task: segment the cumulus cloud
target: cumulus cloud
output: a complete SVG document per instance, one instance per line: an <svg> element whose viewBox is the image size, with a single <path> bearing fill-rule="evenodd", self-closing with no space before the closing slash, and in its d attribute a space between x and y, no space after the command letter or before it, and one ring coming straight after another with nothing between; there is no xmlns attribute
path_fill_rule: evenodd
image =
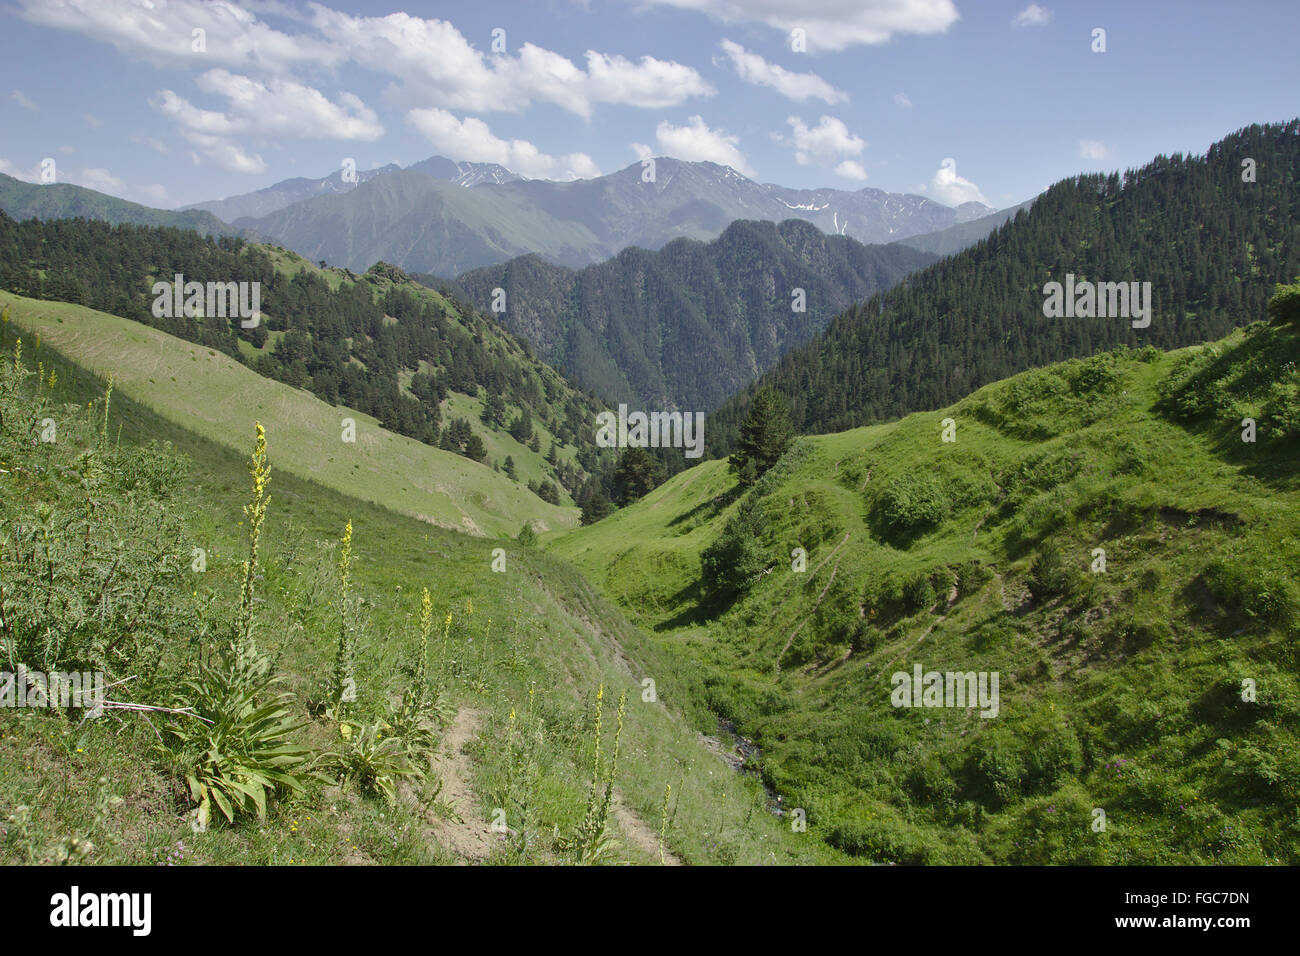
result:
<svg viewBox="0 0 1300 956"><path fill-rule="evenodd" d="M1104 142L1096 140L1088 140L1084 139L1079 141L1079 154L1081 158L1096 161L1104 160L1109 154L1109 150Z"/></svg>
<svg viewBox="0 0 1300 956"><path fill-rule="evenodd" d="M850 133L843 121L831 116L822 115L817 126L809 128L798 116L789 116L787 121L793 131L789 142L795 147L795 161L801 165L830 165L844 157L861 155L867 145L865 140ZM853 164L845 168L851 169L855 166L860 172L861 166ZM865 178L865 172L860 176L855 178Z"/></svg>
<svg viewBox="0 0 1300 956"><path fill-rule="evenodd" d="M692 96L708 96L715 92L692 67L643 55L638 62L588 49L583 69L561 54L525 42L516 53L488 54L474 47L451 22L396 13L381 17L355 16L318 5L313 7L313 26L351 60L370 70L393 76L400 83L390 91L409 100L434 101L444 107L476 111L518 111L538 102L554 104L584 117L590 116L594 104L607 103L655 109L677 105Z"/></svg>
<svg viewBox="0 0 1300 956"><path fill-rule="evenodd" d="M952 158L944 158L930 183L931 193L940 201L953 206L972 201L988 204L977 185L958 175L956 169L956 161Z"/></svg>
<svg viewBox="0 0 1300 956"><path fill-rule="evenodd" d="M37 110L37 105L19 90L13 90L9 98L25 109L33 111Z"/></svg>
<svg viewBox="0 0 1300 956"><path fill-rule="evenodd" d="M322 138L373 141L384 133L375 113L351 93L340 93L338 103L332 102L316 89L287 79L272 79L265 83L222 69L214 69L203 74L195 81L202 91L229 100L228 112L202 110L168 89L160 92L159 108L185 129L216 135L249 134L311 139Z"/></svg>
<svg viewBox="0 0 1300 956"><path fill-rule="evenodd" d="M1045 26L1050 22L1052 15L1051 11L1035 3L1030 3L1027 7L1016 15L1011 22L1018 27L1038 27Z"/></svg>
<svg viewBox="0 0 1300 956"><path fill-rule="evenodd" d="M960 17L952 0L802 0L798 4L785 0L648 0L653 3L698 11L725 23L759 22L788 35L797 28L805 31L808 50L836 51L859 45L880 45L901 34L929 35L946 31Z"/></svg>
<svg viewBox="0 0 1300 956"><path fill-rule="evenodd" d="M454 160L495 163L505 166L526 177L565 180L592 178L601 175L598 167L588 154L577 153L555 156L544 153L531 143L520 139L506 140L495 136L485 122L475 117L458 118L446 110L436 108L412 109L407 115L409 121L439 152Z"/></svg>
<svg viewBox="0 0 1300 956"><path fill-rule="evenodd" d="M841 177L861 181L865 181L868 177L864 167L858 162L849 160L845 160L835 166L834 172Z"/></svg>
<svg viewBox="0 0 1300 956"><path fill-rule="evenodd" d="M40 182L41 167L39 163L29 168L24 168L17 165L5 158L0 158L0 173L4 174L23 181L34 183Z"/></svg>
<svg viewBox="0 0 1300 956"><path fill-rule="evenodd" d="M788 98L800 102L813 98L820 99L829 104L848 100L848 96L814 73L798 73L789 71L778 65L770 63L758 54L747 51L743 46L723 38L720 46L742 80L755 85L773 88Z"/></svg>
<svg viewBox="0 0 1300 956"><path fill-rule="evenodd" d="M174 123L181 135L222 168L232 172L259 173L267 168L260 155L248 150L236 140L244 136L307 139L343 139L373 141L385 132L375 113L353 94L342 92L334 103L318 90L289 79L274 78L264 83L223 69L211 69L195 81L202 91L229 101L225 111L203 109L168 88L160 91L153 105Z"/></svg>
<svg viewBox="0 0 1300 956"><path fill-rule="evenodd" d="M120 196L127 190L125 182L105 168L84 168L77 172L68 174L67 181L97 191Z"/></svg>
<svg viewBox="0 0 1300 956"><path fill-rule="evenodd" d="M896 105L902 108L910 109L914 106L911 100L903 91L895 94L893 100Z"/></svg>
<svg viewBox="0 0 1300 956"><path fill-rule="evenodd" d="M707 161L729 166L747 176L754 175L753 169L738 148L739 138L723 131L710 128L698 114L690 117L686 125L674 126L666 120L659 123L656 129L656 139L660 152L664 155L687 161Z"/></svg>
<svg viewBox="0 0 1300 956"><path fill-rule="evenodd" d="M37 25L75 32L98 41L106 41L124 53L161 65L193 63L201 57L204 63L248 68L255 67L278 72L302 65L337 66L342 60L342 52L328 43L305 34L290 35L269 27L247 8L231 2L207 2L203 0L167 0L163 3L127 0L18 0L20 16ZM195 51L195 30L203 30L204 52Z"/></svg>

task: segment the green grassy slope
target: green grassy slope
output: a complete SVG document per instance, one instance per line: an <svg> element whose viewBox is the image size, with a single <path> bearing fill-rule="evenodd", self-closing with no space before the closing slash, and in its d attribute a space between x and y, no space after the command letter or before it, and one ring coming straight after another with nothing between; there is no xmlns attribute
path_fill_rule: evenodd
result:
<svg viewBox="0 0 1300 956"><path fill-rule="evenodd" d="M801 439L755 490L741 497L723 461L702 463L597 525L548 536L547 546L578 564L605 593L704 675L712 703L763 748L762 773L789 805L808 808L810 831L847 852L873 860L1026 863L1300 863L1300 591L1295 570L1300 563L1300 347L1294 333L1257 325L1217 343L1173 353L1120 351L1032 371L983 388L949 408L837 434ZM1000 713L986 720L972 710L891 707L892 673L922 670L1000 673ZM737 597L710 604L700 588L700 556L734 521L757 542L758 560ZM1258 442L1240 440L1245 416L1258 420ZM807 549L806 572L792 571L791 551ZM946 418L955 420L956 442L940 440Z"/></svg>
<svg viewBox="0 0 1300 956"><path fill-rule="evenodd" d="M592 764L585 712L598 685L605 683L605 757L613 744L613 701L629 692L610 835L618 841L605 862L657 863L661 826L672 857L688 863L820 862L834 857L766 812L757 781L733 773L695 729L713 729L695 682L560 560L507 542L505 572L492 572L493 548L503 544L432 527L288 471L290 422L268 424L272 476L256 586L259 642L273 655L294 699L295 717L308 722L295 736L317 752L341 747L336 723L307 713L331 666L338 627L334 565L341 528L353 523L353 581L363 609L356 706L364 719L380 713L410 684L406 663L417 645L414 623L421 587L430 588L438 626L450 614L447 640L435 634L429 669L446 681L453 721L443 728L432 772L448 789L423 813L406 793L395 807L350 785L312 784L304 795L272 801L266 822L247 819L193 833L183 786L154 756L151 727L135 715L82 722L48 711L0 709L0 831L0 862L322 864L565 861L562 842L580 823ZM239 600L239 562L246 553L247 454L182 427L116 390L107 433L120 438L119 466L135 467L138 443L168 442L187 456L167 509L184 527L179 549L206 548L208 568L200 575L184 565L164 576L164 604L186 625L166 634L164 672L209 646ZM24 443L18 456L1 455L0 537L6 582L20 565L15 541L34 514L57 530L85 509L86 459L102 410L103 382L65 361L47 339L24 342L23 363L57 379L44 413L59 417L58 443ZM504 799L509 823L527 839L491 834L489 824ZM141 491L114 497L104 515L130 514ZM7 588L0 597L12 625L22 597ZM5 397L0 421L13 430L15 409L34 411ZM14 329L9 324L0 339L8 363L13 361ZM645 678L656 681L658 701L641 698ZM667 785L672 791L666 828L660 814Z"/></svg>
<svg viewBox="0 0 1300 956"><path fill-rule="evenodd" d="M370 415L329 405L307 392L261 376L219 352L183 341L138 323L70 304L35 300L0 292L0 307L9 306L13 322L92 371L114 374L119 390L208 439L235 449L245 444L253 422L259 420L276 433L280 466L360 499L374 501L429 522L478 535L515 535L527 520L547 529L576 525L577 509L552 506L486 466L382 429ZM356 442L343 442L343 418L356 420Z"/></svg>

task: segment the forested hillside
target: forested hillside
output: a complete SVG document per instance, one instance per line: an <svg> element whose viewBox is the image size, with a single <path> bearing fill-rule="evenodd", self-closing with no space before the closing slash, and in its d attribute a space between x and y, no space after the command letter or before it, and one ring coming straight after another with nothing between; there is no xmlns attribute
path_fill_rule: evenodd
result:
<svg viewBox="0 0 1300 956"><path fill-rule="evenodd" d="M949 403L982 385L1024 369L1125 344L1169 349L1221 337L1244 317L1260 315L1276 280L1300 273L1300 119L1288 123L1246 127L1212 146L1204 156L1163 155L1140 169L1120 173L1081 175L1056 184L992 236L836 317L822 335L783 358L775 368L710 417L708 435L713 454L729 448L754 391L771 384L787 396L797 430L826 433ZM1135 329L1123 318L1044 318L1044 284L1065 281L1067 273L1087 282L1152 282L1153 317L1149 328Z"/></svg>
<svg viewBox="0 0 1300 956"><path fill-rule="evenodd" d="M270 377L309 390L323 400L368 412L392 431L487 462L492 433L511 433L536 456L547 455L546 477L535 479L534 488L548 501L558 501L560 485L574 495L598 463L592 423L601 403L576 389L488 318L411 280L399 269L379 263L362 276L343 270L323 270L291 254L231 237L205 238L193 232L73 220L17 222L0 214L0 286L21 295L72 302L151 325L186 340L217 349ZM188 281L259 282L262 321L251 329L229 318L154 317L153 282L171 282L177 273ZM543 448L532 423L537 422L560 448L579 446L582 460Z"/></svg>
<svg viewBox="0 0 1300 956"><path fill-rule="evenodd" d="M543 358L610 402L630 402L634 407L710 411L778 360L781 355L823 329L833 315L934 261L934 256L898 246L868 246L846 236L829 236L804 220L791 219L778 223L738 220L710 243L681 238L654 252L632 246L608 261L574 272L532 255L466 273L456 281L475 306L487 312L496 289L505 291L505 311L497 317L507 328L528 340Z"/></svg>

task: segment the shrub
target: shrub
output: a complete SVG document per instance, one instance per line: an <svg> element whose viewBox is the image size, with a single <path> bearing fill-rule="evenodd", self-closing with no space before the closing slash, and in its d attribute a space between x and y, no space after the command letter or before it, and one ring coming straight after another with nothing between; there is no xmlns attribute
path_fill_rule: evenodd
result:
<svg viewBox="0 0 1300 956"><path fill-rule="evenodd" d="M914 612L923 610L933 606L937 598L930 576L926 574L920 574L908 580L903 587L903 599L907 608Z"/></svg>
<svg viewBox="0 0 1300 956"><path fill-rule="evenodd" d="M877 522L892 537L898 538L914 536L939 524L950 513L951 501L940 480L929 474L910 474L898 475L890 480L876 499L874 511Z"/></svg>
<svg viewBox="0 0 1300 956"><path fill-rule="evenodd" d="M1291 285L1279 284L1275 286L1275 290L1267 305L1267 310L1273 324L1280 325L1290 324L1300 328L1300 277L1297 282Z"/></svg>
<svg viewBox="0 0 1300 956"><path fill-rule="evenodd" d="M1048 541L1042 544L1031 563L1027 582L1030 592L1039 601L1072 592L1075 576L1065 567L1058 549L1054 542Z"/></svg>
<svg viewBox="0 0 1300 956"><path fill-rule="evenodd" d="M706 598L712 601L724 601L735 597L752 587L758 575L764 570L766 557L758 542L758 522L752 510L742 505L741 509L729 519L718 539L701 553L701 581Z"/></svg>

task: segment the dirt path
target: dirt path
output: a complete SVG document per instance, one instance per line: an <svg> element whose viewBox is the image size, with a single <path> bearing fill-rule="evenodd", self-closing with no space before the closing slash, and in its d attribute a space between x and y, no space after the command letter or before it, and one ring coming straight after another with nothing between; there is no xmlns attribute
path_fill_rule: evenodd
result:
<svg viewBox="0 0 1300 956"><path fill-rule="evenodd" d="M928 626L912 645L882 668L880 673L888 673L888 669L898 661L911 654L916 648L935 628L946 620L956 603L959 595L958 587L954 583L950 588L945 608L942 615ZM931 613L937 612L939 606L937 602L935 606L931 609Z"/></svg>
<svg viewBox="0 0 1300 956"><path fill-rule="evenodd" d="M652 828L626 804L621 793L615 788L612 804L613 815L624 840L628 845L637 848L656 860L659 858L659 833ZM683 862L665 845L664 852L664 861L666 865L679 866Z"/></svg>
<svg viewBox="0 0 1300 956"><path fill-rule="evenodd" d="M463 752L464 746L475 738L482 723L484 712L462 707L447 731L433 761L433 766L442 784L439 800L450 805L461 820L445 819L431 812L428 821L432 837L443 847L469 862L484 860L490 855L494 841L488 821L477 819L476 800L470 782L472 773L470 760Z"/></svg>

